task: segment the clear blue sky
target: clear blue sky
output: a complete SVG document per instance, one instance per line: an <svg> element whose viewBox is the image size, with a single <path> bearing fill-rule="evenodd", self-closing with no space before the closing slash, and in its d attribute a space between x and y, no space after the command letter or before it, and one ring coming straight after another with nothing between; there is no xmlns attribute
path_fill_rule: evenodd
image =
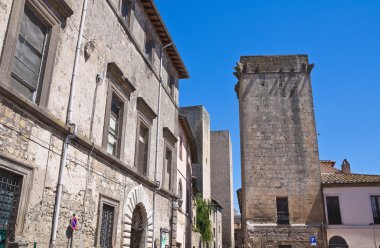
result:
<svg viewBox="0 0 380 248"><path fill-rule="evenodd" d="M310 63L315 64L312 74L312 81L318 138L320 159L336 160L339 168L343 159L347 158L351 164L351 170L356 173L380 174L380 129L380 0L327 0L323 1L307 0L220 0L216 1L182 0L155 0L157 6L174 40L189 71L191 79L180 81L180 106L204 105L210 114L212 130L230 130L233 144L234 192L241 184L238 102L233 88L237 80L233 75L233 67L242 55L308 54Z"/></svg>

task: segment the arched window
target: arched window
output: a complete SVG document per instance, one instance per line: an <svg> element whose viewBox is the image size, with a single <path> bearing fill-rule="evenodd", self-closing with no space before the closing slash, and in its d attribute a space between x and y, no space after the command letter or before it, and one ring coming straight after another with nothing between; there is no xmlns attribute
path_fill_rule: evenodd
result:
<svg viewBox="0 0 380 248"><path fill-rule="evenodd" d="M348 248L348 246L346 242L342 237L338 236L333 236L329 241L329 248Z"/></svg>
<svg viewBox="0 0 380 248"><path fill-rule="evenodd" d="M178 185L178 192L179 202L178 200L179 207L181 207L183 202L183 191L182 182L180 178Z"/></svg>

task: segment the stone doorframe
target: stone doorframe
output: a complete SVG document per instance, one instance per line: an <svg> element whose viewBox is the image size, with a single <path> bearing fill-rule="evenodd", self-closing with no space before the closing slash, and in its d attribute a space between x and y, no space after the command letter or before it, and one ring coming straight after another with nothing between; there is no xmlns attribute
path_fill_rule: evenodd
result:
<svg viewBox="0 0 380 248"><path fill-rule="evenodd" d="M145 240L147 247L152 247L153 241L153 219L151 205L149 198L144 189L142 185L140 185L133 188L129 193L123 209L123 218L122 241L122 247L130 247L131 243L131 232L132 218L133 212L136 207L140 207L146 219L146 231Z"/></svg>

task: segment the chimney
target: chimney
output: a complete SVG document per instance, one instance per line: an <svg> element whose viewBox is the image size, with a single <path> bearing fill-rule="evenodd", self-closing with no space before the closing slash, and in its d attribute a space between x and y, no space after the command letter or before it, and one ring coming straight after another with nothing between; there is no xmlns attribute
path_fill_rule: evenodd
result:
<svg viewBox="0 0 380 248"><path fill-rule="evenodd" d="M341 170L344 174L345 173L351 174L350 165L350 163L346 160L348 159L344 159L341 166Z"/></svg>

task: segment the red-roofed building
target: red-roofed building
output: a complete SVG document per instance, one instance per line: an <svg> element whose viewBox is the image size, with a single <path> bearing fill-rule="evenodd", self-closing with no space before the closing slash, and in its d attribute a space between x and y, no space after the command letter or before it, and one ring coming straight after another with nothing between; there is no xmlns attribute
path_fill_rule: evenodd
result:
<svg viewBox="0 0 380 248"><path fill-rule="evenodd" d="M351 172L349 163L345 158L340 169L335 168L335 161L321 161L321 176L324 199L327 239L330 248L343 247L366 248L374 247L376 248L380 247L380 175L355 174Z"/></svg>

